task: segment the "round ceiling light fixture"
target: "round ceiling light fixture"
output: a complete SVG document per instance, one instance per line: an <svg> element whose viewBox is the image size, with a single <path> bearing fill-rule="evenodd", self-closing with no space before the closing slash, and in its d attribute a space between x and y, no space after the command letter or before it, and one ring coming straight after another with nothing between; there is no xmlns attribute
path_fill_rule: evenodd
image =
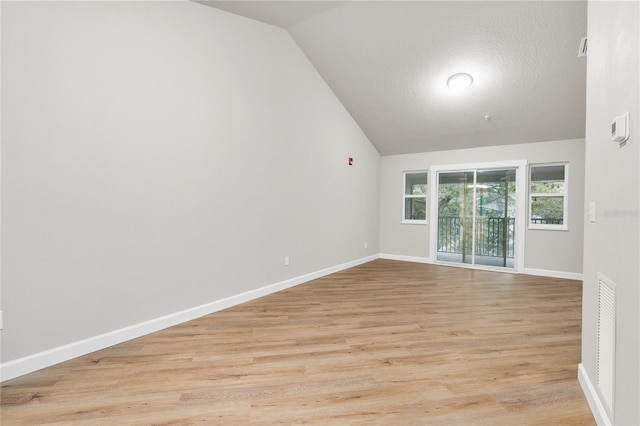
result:
<svg viewBox="0 0 640 426"><path fill-rule="evenodd" d="M458 73L451 76L447 81L447 86L451 89L455 91L462 91L470 87L473 82L473 79L471 75L466 73Z"/></svg>

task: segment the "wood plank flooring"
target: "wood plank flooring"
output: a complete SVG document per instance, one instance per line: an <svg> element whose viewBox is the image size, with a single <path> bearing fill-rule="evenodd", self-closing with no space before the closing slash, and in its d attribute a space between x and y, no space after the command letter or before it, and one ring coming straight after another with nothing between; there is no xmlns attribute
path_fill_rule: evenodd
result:
<svg viewBox="0 0 640 426"><path fill-rule="evenodd" d="M595 424L577 380L577 366L580 361L581 317L581 282L385 260L376 261L70 361L2 383L2 425L70 425L307 424L455 425Z"/></svg>

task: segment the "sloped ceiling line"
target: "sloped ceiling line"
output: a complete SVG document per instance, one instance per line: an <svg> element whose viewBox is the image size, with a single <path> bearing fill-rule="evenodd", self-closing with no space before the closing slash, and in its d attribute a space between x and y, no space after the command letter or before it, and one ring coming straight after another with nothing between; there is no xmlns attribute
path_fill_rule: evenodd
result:
<svg viewBox="0 0 640 426"><path fill-rule="evenodd" d="M387 155L579 138L584 138L586 90L586 58L577 56L577 51L582 37L586 36L586 1L447 2L443 1L202 1L200 3L286 29L382 155ZM463 93L454 93L445 86L447 78L458 71L473 74L474 84Z"/></svg>

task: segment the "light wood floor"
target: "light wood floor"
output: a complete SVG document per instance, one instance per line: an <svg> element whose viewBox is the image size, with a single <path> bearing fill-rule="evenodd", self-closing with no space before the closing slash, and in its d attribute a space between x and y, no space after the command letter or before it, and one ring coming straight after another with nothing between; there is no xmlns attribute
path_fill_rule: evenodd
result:
<svg viewBox="0 0 640 426"><path fill-rule="evenodd" d="M3 383L2 388L2 425L64 424L85 425L170 424L323 424L444 425L595 424L577 380L577 366L580 361L581 282L384 260L377 260L285 291Z"/></svg>

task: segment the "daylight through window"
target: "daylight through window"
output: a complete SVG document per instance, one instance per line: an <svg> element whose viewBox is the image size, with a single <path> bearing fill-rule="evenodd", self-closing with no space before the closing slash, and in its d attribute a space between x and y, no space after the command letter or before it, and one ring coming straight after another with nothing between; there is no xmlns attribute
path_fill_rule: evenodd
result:
<svg viewBox="0 0 640 426"><path fill-rule="evenodd" d="M427 188L427 171L419 171L414 172L404 172L403 222L408 223L426 223L426 210Z"/></svg>
<svg viewBox="0 0 640 426"><path fill-rule="evenodd" d="M554 164L552 165L531 165L530 169L529 214L529 229L559 229L564 230L568 229L567 224L567 164Z"/></svg>

